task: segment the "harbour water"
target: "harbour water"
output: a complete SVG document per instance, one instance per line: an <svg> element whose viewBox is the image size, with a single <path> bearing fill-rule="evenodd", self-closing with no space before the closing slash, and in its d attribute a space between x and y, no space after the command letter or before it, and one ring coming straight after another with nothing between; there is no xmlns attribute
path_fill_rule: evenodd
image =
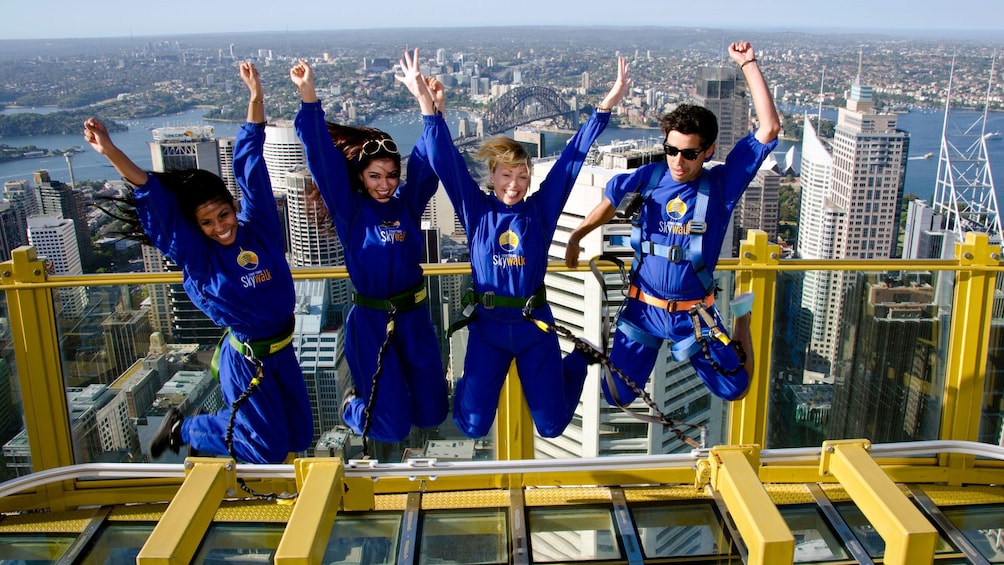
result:
<svg viewBox="0 0 1004 565"><path fill-rule="evenodd" d="M911 134L905 191L928 200L932 197L938 172L938 160L944 115L941 111L915 111L899 115L899 127ZM174 115L128 121L129 131L112 134L115 143L141 167L151 168L151 160L148 144L152 139L150 131L156 127L206 124L214 126L217 136L234 136L240 124L227 122L204 121L202 109L193 109ZM0 143L12 146L32 145L53 150L82 146L84 151L73 156L74 176L76 180L102 180L117 177L115 171L83 141L82 134L40 136L0 137ZM31 177L34 170L47 169L53 179L69 181L69 173L66 161L61 155L0 163L0 182ZM385 130L397 141L403 152L409 152L422 127L418 111L381 117L367 125ZM615 140L648 138L659 136L658 130L641 128L608 128L599 138L599 143L608 143ZM987 141L991 168L1004 172L1004 140L997 136ZM954 110L952 114L952 125L964 128L970 126L981 114ZM1004 131L1004 113L996 112L987 115L986 132ZM559 151L567 136L546 133L544 144L554 152ZM779 161L793 144L799 152L799 142L781 140L775 153ZM465 114L448 110L447 119L452 131L456 132L459 119ZM836 109L823 109L823 119L836 120ZM930 152L931 158L923 159Z"/></svg>

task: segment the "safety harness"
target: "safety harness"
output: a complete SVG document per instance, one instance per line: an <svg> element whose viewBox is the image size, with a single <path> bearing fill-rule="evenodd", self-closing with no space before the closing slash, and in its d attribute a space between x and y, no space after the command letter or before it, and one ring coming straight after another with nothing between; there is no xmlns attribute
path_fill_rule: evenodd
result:
<svg viewBox="0 0 1004 565"><path fill-rule="evenodd" d="M218 344L211 363L211 371L215 378L219 379L219 360L223 339L227 340L231 347L255 367L255 375L251 380L246 390L239 395L232 403L225 436L225 445L232 458L237 459L233 446L234 427L236 415L240 406L256 391L264 377L263 364L262 359L280 351L291 344L294 336L295 318L291 317L284 330L280 333L268 338L243 342L234 336L229 326ZM260 493L255 491L248 486L242 477L238 476L237 481L240 487L253 497L268 500L273 500L277 498L292 498L296 495L278 495L274 493Z"/></svg>
<svg viewBox="0 0 1004 565"><path fill-rule="evenodd" d="M418 308L428 300L428 294L424 281L415 287L386 299L371 298L357 293L353 293L353 303L360 306L388 312L388 321L386 327L385 338L378 351L376 367L371 380L371 392L364 411L364 426L362 432L362 458L366 459L370 458L368 437L372 422L372 416L375 405L382 368L382 361L390 345L395 329L395 315L399 312L406 312Z"/></svg>
<svg viewBox="0 0 1004 565"><path fill-rule="evenodd" d="M461 319L451 324L447 333L448 338L456 331L472 323L477 317L477 306L480 305L489 310L499 307L536 309L546 304L546 292L545 287L541 286L530 297L515 297L498 295L491 291L479 293L469 288L462 298L461 304L464 308Z"/></svg>

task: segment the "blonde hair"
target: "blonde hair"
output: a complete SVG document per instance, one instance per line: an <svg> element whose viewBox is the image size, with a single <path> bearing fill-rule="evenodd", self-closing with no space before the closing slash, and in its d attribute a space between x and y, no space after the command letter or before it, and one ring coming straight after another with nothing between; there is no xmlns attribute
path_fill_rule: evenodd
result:
<svg viewBox="0 0 1004 565"><path fill-rule="evenodd" d="M502 135L497 135L483 142L476 154L477 159L487 159L489 171L494 171L499 164L513 169L525 164L529 173L532 173L532 164L530 156L523 145L508 136ZM487 188L494 189L490 184Z"/></svg>

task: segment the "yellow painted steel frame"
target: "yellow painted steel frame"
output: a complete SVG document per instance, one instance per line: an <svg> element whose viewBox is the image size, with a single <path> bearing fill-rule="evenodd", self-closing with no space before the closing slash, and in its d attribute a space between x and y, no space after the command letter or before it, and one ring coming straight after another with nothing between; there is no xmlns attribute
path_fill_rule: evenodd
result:
<svg viewBox="0 0 1004 565"><path fill-rule="evenodd" d="M938 536L937 530L923 516L869 454L870 442L859 440L824 441L819 469L822 476L832 475L837 479L884 541L886 545L883 564L915 565L933 562L935 547Z"/></svg>
<svg viewBox="0 0 1004 565"><path fill-rule="evenodd" d="M516 370L515 361L511 363L507 378L501 392L496 418L495 443L497 452L496 459L500 461L506 461L528 459L534 459L534 424L525 400L519 378Z"/></svg>
<svg viewBox="0 0 1004 565"><path fill-rule="evenodd" d="M55 315L51 289L44 288L17 288L21 284L37 283L46 281L46 264L37 257L35 248L25 246L12 251L12 260L0 264L0 274L5 287L11 326L15 336L22 338L13 340L26 427L34 471L40 471L74 464L73 450L65 388L60 361L61 357L55 327ZM47 496L54 510L61 510L61 485L49 485ZM64 485L69 490L73 485Z"/></svg>
<svg viewBox="0 0 1004 565"><path fill-rule="evenodd" d="M746 239L741 242L735 294L752 292L755 296L750 323L750 331L753 345L754 371L748 392L742 400L730 403L730 414L727 442L732 445L749 444L766 445L767 409L770 391L769 387L773 330L773 315L776 297L776 269L769 268L778 266L780 254L780 246L768 243L767 233L760 230L749 230Z"/></svg>
<svg viewBox="0 0 1004 565"><path fill-rule="evenodd" d="M137 565L168 565L190 563L224 497L233 495L236 490L236 467L232 459L192 457L186 460L186 479L169 505L137 556Z"/></svg>
<svg viewBox="0 0 1004 565"><path fill-rule="evenodd" d="M985 383L989 353L988 346L996 279L995 272L991 268L1000 266L1001 250L1000 246L990 246L987 234L967 233L964 242L956 243L955 251L959 266L952 312L951 337L947 358L945 396L943 404L941 439L977 441ZM942 457L941 463L953 471L949 484L960 484L965 470L973 467L976 458L970 455L953 454Z"/></svg>
<svg viewBox="0 0 1004 565"><path fill-rule="evenodd" d="M760 447L756 445L743 446L724 446L712 448L709 457L711 468L710 486L720 493L747 547L749 554L747 563L751 565L782 565L794 563L795 539L784 519L766 491L758 476Z"/></svg>
<svg viewBox="0 0 1004 565"><path fill-rule="evenodd" d="M317 459L299 459L294 462L295 467L298 496L294 508L274 556L274 563L278 565L319 565L322 561L325 549L333 527L343 491L344 468L341 460L337 458L319 458Z"/></svg>

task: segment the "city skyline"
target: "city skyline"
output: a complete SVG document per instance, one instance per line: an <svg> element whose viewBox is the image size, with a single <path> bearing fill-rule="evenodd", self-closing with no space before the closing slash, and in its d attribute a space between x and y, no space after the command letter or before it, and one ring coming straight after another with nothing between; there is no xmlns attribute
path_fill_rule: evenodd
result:
<svg viewBox="0 0 1004 565"><path fill-rule="evenodd" d="M16 3L7 7L0 28L0 39L90 38L248 32L284 32L363 29L524 26L529 25L706 27L757 30L882 31L923 31L1004 33L1004 5L996 0L972 0L963 11L947 0L889 0L879 3L862 0L847 0L836 11L829 3L770 0L757 3L754 10L748 2L721 0L713 10L691 9L685 16L657 0L641 0L633 4L631 10L611 10L608 3L586 0L575 3L571 14L565 4L543 4L520 0L506 5L505 10L487 17L478 15L495 6L454 0L439 3L434 10L420 10L400 0L387 0L378 11L363 3L299 2L299 12L286 19L263 16L272 12L273 1L247 0L235 11L233 5L180 0L151 20L146 5L119 0L90 3L56 0L43 11L28 3Z"/></svg>

